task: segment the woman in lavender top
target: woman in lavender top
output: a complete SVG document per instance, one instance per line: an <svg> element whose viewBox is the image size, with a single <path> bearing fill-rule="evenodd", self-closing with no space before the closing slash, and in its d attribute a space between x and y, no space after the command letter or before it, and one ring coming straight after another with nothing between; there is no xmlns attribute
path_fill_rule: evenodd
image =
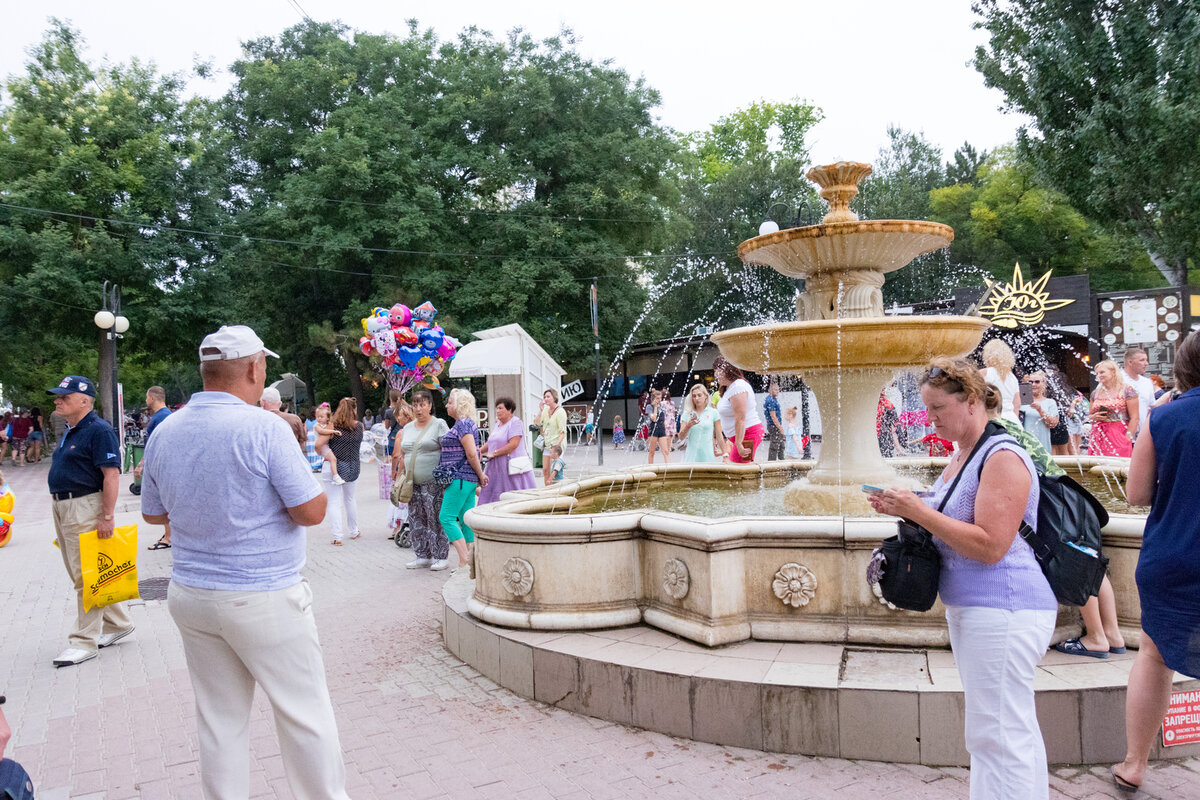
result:
<svg viewBox="0 0 1200 800"><path fill-rule="evenodd" d="M870 502L877 512L906 518L930 530L943 557L939 591L947 615L952 649L964 688L966 746L971 756L970 795L974 800L1047 799L1048 775L1045 749L1035 711L1033 683L1036 666L1049 645L1057 613L1057 602L1028 545L1017 533L1022 521L1036 528L1038 493L1035 467L1018 443L1008 434L992 435L973 453L987 426L986 385L975 366L964 359L934 359L921 382L921 395L938 436L958 443L954 456L924 501L907 489L893 488L870 495ZM941 512L936 510L958 473L962 476Z"/></svg>
<svg viewBox="0 0 1200 800"><path fill-rule="evenodd" d="M462 389L453 389L447 399L446 409L456 422L441 439L441 456L437 471L448 473L449 482L444 491L439 519L449 541L457 553L460 567L466 565L470 559L468 545L474 542L474 534L464 521L465 513L476 505L476 489L489 485L489 477L484 473L479 457L479 437L474 396L469 391Z"/></svg>
<svg viewBox="0 0 1200 800"><path fill-rule="evenodd" d="M523 422L515 415L516 405L512 398L502 397L496 400L495 416L498 424L491 433L487 442L481 446L480 452L488 455L486 474L489 480L487 486L480 491L477 501L478 505L497 501L504 492L536 488L536 482L531 461L525 448ZM529 464L529 469L514 475L509 474L511 460L523 457Z"/></svg>

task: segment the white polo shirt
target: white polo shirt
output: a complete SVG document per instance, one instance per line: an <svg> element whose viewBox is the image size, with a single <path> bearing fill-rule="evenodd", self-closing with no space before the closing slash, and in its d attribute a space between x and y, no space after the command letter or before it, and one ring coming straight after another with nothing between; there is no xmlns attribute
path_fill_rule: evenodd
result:
<svg viewBox="0 0 1200 800"><path fill-rule="evenodd" d="M1137 392L1139 404L1138 410L1139 420L1138 433L1142 430L1146 423L1147 418L1154 401L1155 387L1152 381L1144 375L1134 378L1123 370L1125 381Z"/></svg>
<svg viewBox="0 0 1200 800"><path fill-rule="evenodd" d="M286 513L323 493L288 424L280 417L221 391L206 391L193 394L186 406L163 421L147 444L141 498L143 514L168 514L172 526L173 580L194 588L239 591L273 591L296 585L306 560L305 530Z"/></svg>

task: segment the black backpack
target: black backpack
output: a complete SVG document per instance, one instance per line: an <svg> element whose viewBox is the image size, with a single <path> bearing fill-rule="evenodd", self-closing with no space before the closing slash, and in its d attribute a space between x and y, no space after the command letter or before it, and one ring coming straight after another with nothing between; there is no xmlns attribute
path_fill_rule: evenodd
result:
<svg viewBox="0 0 1200 800"><path fill-rule="evenodd" d="M1036 531L1023 521L1019 529L1020 535L1030 546L1058 601L1064 605L1083 606L1090 597L1098 595L1109 560L1101 553L1101 528L1109 522L1108 512L1092 494L1067 475L1055 476L1038 474L1040 493ZM990 422L988 436L1003 430ZM982 461L979 468L981 475L983 467Z"/></svg>

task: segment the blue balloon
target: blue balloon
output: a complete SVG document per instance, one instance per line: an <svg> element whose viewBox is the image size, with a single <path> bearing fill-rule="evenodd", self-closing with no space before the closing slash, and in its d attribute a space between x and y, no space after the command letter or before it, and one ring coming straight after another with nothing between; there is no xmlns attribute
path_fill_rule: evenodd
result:
<svg viewBox="0 0 1200 800"><path fill-rule="evenodd" d="M441 345L444 339L444 332L439 328L433 327L421 331L418 336L420 346L428 352L436 352Z"/></svg>
<svg viewBox="0 0 1200 800"><path fill-rule="evenodd" d="M397 359L402 366L406 369L415 369L417 362L427 354L419 347L405 345L398 348Z"/></svg>

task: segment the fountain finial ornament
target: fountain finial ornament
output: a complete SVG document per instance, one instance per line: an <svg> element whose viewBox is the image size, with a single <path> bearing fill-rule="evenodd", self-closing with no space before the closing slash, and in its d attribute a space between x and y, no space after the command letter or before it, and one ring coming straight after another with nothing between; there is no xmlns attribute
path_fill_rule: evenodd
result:
<svg viewBox="0 0 1200 800"><path fill-rule="evenodd" d="M813 167L806 173L806 177L820 187L820 196L829 203L830 210L822 219L822 224L859 221L859 215L849 209L850 203L858 193L858 183L873 171L872 165L866 163L849 161L840 161L833 164Z"/></svg>

